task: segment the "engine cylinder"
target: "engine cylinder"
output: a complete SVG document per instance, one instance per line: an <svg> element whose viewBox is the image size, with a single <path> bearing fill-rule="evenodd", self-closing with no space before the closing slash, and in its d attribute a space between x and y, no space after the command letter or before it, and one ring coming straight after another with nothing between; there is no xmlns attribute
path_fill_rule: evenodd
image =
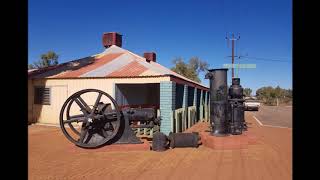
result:
<svg viewBox="0 0 320 180"><path fill-rule="evenodd" d="M124 114L125 112L128 117L129 121L148 121L146 122L154 121L155 117L155 110L152 108L123 108L122 111Z"/></svg>
<svg viewBox="0 0 320 180"><path fill-rule="evenodd" d="M198 132L188 133L172 133L172 131L169 135L170 145L171 148L180 147L198 147L199 145L199 143L200 137Z"/></svg>
<svg viewBox="0 0 320 180"><path fill-rule="evenodd" d="M155 151L165 151L167 149L168 145L168 140L167 136L163 133L159 132L157 132L153 134L152 146L152 150Z"/></svg>

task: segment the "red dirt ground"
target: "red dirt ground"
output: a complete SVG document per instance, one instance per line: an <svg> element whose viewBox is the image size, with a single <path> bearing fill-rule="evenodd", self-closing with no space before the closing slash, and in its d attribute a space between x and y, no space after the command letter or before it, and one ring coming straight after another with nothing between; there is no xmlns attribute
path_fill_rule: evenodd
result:
<svg viewBox="0 0 320 180"><path fill-rule="evenodd" d="M257 144L251 145L244 149L224 150L216 150L201 146L198 148L177 148L168 150L164 152L144 151L123 151L119 152L113 151L104 151L98 150L94 151L78 149L71 145L69 141L63 135L59 128L36 125L29 126L28 141L28 152L29 156L28 165L29 179L131 179L208 179L225 180L229 179L246 180L270 180L287 180L292 179L292 130L288 129L268 127L262 127L253 119L251 115L246 114L246 119L249 123L249 131L258 136ZM202 122L202 126L207 125Z"/></svg>

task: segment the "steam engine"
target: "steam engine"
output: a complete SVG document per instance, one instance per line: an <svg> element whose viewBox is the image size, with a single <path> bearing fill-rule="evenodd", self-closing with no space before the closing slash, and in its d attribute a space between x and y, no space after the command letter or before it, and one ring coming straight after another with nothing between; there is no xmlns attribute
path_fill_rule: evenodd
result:
<svg viewBox="0 0 320 180"><path fill-rule="evenodd" d="M226 136L230 134L235 135L239 135L243 133L241 132L247 129L246 123L244 117L244 106L243 89L240 83L240 78L232 78L232 84L228 89L227 80L227 69L212 69L206 74L205 78L210 80L210 124L212 128L211 135L216 136Z"/></svg>

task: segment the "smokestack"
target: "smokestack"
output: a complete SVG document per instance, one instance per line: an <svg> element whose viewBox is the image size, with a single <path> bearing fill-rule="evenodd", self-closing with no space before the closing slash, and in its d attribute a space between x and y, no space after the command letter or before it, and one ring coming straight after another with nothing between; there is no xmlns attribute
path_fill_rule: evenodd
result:
<svg viewBox="0 0 320 180"><path fill-rule="evenodd" d="M114 32L107 32L109 33L104 33L103 36L102 40L103 44L104 47L107 48L113 45L115 45L119 47L123 46L122 45L122 35L118 34L120 33Z"/></svg>
<svg viewBox="0 0 320 180"><path fill-rule="evenodd" d="M227 75L227 70L229 69L212 69L206 74L205 78L210 80L210 120L211 126L213 126L212 130L211 135L216 136L224 136L228 135L227 109L228 101L228 96Z"/></svg>
<svg viewBox="0 0 320 180"><path fill-rule="evenodd" d="M145 52L144 54L144 58L146 58L146 61L149 62L151 61L156 62L156 53L154 52Z"/></svg>

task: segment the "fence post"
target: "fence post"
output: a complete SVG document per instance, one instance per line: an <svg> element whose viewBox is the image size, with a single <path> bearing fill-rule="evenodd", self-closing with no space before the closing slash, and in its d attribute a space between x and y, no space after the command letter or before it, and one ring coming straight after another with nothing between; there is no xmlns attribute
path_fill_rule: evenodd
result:
<svg viewBox="0 0 320 180"><path fill-rule="evenodd" d="M197 110L197 89L198 88L194 87L194 95L193 106L195 106L196 107L195 112L196 116L195 120L194 118L192 124L193 126L196 122L197 120L197 112L198 114Z"/></svg>
<svg viewBox="0 0 320 180"><path fill-rule="evenodd" d="M187 123L187 115L188 99L188 85L184 85L184 90L183 99L182 108L184 108L183 117L183 124L182 122L183 126L183 131L187 129L189 127L185 126L187 125L186 121Z"/></svg>
<svg viewBox="0 0 320 180"><path fill-rule="evenodd" d="M205 91L205 122L208 122L208 91Z"/></svg>
<svg viewBox="0 0 320 180"><path fill-rule="evenodd" d="M199 117L199 121L202 121L203 119L203 91L204 90L200 89L200 101L199 108L200 110L199 115L200 113Z"/></svg>
<svg viewBox="0 0 320 180"><path fill-rule="evenodd" d="M191 126L191 112L189 107L187 107L187 112L188 124L188 128L192 127Z"/></svg>

